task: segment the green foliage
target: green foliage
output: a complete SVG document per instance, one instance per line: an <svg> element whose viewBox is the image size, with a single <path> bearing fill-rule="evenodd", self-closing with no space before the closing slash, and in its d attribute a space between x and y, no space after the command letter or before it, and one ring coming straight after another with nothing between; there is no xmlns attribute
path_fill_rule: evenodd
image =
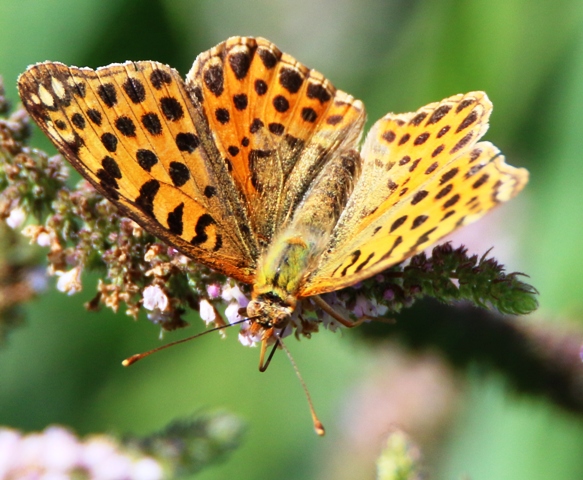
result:
<svg viewBox="0 0 583 480"><path fill-rule="evenodd" d="M224 461L229 454L240 445L244 431L243 425L240 419L230 414L223 412L207 413L198 414L189 419L183 419L175 420L159 432L143 437L127 437L122 441L127 447L138 451L142 454L148 454L165 465L170 478L176 478L196 473L214 463Z"/></svg>

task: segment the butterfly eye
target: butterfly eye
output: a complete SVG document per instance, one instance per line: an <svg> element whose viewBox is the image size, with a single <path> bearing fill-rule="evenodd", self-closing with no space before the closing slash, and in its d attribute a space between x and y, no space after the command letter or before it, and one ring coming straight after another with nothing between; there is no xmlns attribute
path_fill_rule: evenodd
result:
<svg viewBox="0 0 583 480"><path fill-rule="evenodd" d="M278 295L273 292L267 292L261 296L262 299L270 303L282 303L283 301Z"/></svg>

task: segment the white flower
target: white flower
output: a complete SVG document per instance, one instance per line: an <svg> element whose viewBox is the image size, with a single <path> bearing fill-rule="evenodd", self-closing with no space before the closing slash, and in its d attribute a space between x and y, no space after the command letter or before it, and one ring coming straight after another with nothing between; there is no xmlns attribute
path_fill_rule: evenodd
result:
<svg viewBox="0 0 583 480"><path fill-rule="evenodd" d="M42 247L50 247L51 245L51 237L49 233L47 232L40 232L37 237L36 240L37 244Z"/></svg>
<svg viewBox="0 0 583 480"><path fill-rule="evenodd" d="M240 321L245 317L243 317L239 314L240 306L237 302L231 302L227 307L225 310L225 315L230 324Z"/></svg>
<svg viewBox="0 0 583 480"><path fill-rule="evenodd" d="M74 470L80 455L81 447L73 434L61 427L53 426L44 430L43 435L42 450L39 463L49 470L60 471Z"/></svg>
<svg viewBox="0 0 583 480"><path fill-rule="evenodd" d="M26 219L26 214L25 210L21 207L16 207L11 210L9 216L5 219L6 223L10 228L15 229L19 228L23 224Z"/></svg>
<svg viewBox="0 0 583 480"><path fill-rule="evenodd" d="M19 433L13 430L5 428L0 428L0 479L8 478L8 472L10 472L14 466L21 437Z"/></svg>
<svg viewBox="0 0 583 480"><path fill-rule="evenodd" d="M169 304L169 300L162 288L157 285L148 285L144 290L142 295L143 299L143 307L151 311L157 309L161 311L167 310Z"/></svg>
<svg viewBox="0 0 583 480"><path fill-rule="evenodd" d="M205 299L201 299L199 306L199 311L201 319L208 325L216 320L216 314L215 310L209 301Z"/></svg>
<svg viewBox="0 0 583 480"><path fill-rule="evenodd" d="M132 462L128 457L117 452L115 452L104 461L94 465L91 478L102 480L110 480L131 479Z"/></svg>
<svg viewBox="0 0 583 480"><path fill-rule="evenodd" d="M243 323L240 331L238 337L239 342L244 346L255 347L257 343L261 342L262 338L262 333L257 333L259 334L252 335L250 331L250 326L249 322Z"/></svg>
<svg viewBox="0 0 583 480"><path fill-rule="evenodd" d="M89 478L97 480L160 480L165 476L162 467L155 459L145 456L140 457L138 452L129 454L119 444L104 436L81 440L67 430L61 427L49 427L42 432L24 435L11 429L0 428L0 479L68 480L72 478Z"/></svg>
<svg viewBox="0 0 583 480"><path fill-rule="evenodd" d="M105 462L116 453L117 446L112 441L105 437L99 436L95 436L85 441L80 463L86 469L91 471L100 464Z"/></svg>
<svg viewBox="0 0 583 480"><path fill-rule="evenodd" d="M82 290L82 285L80 280L81 272L82 271L81 266L78 265L72 269L67 272L58 271L54 273L59 277L57 284L57 288L59 291L67 293L68 295L72 295Z"/></svg>
<svg viewBox="0 0 583 480"><path fill-rule="evenodd" d="M158 480L163 478L163 471L159 463L152 458L146 457L135 462L132 466L131 478L134 480Z"/></svg>
<svg viewBox="0 0 583 480"><path fill-rule="evenodd" d="M261 339L257 340L246 331L241 331L238 336L238 339L240 343L244 346L251 347L255 347L257 343L261 341Z"/></svg>
<svg viewBox="0 0 583 480"><path fill-rule="evenodd" d="M41 434L37 433L33 433L23 437L18 446L13 467L13 470L17 471L21 470L24 471L30 466L35 466L37 469L43 465L40 462L43 446L43 440Z"/></svg>
<svg viewBox="0 0 583 480"><path fill-rule="evenodd" d="M379 305L375 299L369 299L363 295L359 295L356 300L356 304L354 308L353 313L359 318L366 316L369 317L376 317L381 316L387 312L388 307L384 305Z"/></svg>

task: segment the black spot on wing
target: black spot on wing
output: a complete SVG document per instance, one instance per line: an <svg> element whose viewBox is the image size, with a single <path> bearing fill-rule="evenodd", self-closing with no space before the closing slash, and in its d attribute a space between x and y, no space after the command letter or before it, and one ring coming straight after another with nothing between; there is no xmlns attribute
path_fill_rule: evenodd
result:
<svg viewBox="0 0 583 480"><path fill-rule="evenodd" d="M138 79L130 77L123 83L122 87L126 93L128 97L134 104L138 104L144 101L146 97L145 89L143 83Z"/></svg>
<svg viewBox="0 0 583 480"><path fill-rule="evenodd" d="M260 96L264 95L267 91L268 87L266 82L265 81L261 79L257 79L254 83L254 89L258 96Z"/></svg>
<svg viewBox="0 0 583 480"><path fill-rule="evenodd" d="M173 211L168 214L167 221L170 232L176 235L182 235L183 231L183 217L184 203L180 203Z"/></svg>
<svg viewBox="0 0 583 480"><path fill-rule="evenodd" d="M116 161L110 156L107 156L103 158L101 163L103 168L107 173L111 177L117 179L121 179L122 175L119 167Z"/></svg>
<svg viewBox="0 0 583 480"><path fill-rule="evenodd" d="M426 215L419 215L413 220L412 224L411 229L415 229L417 228L425 222L429 217Z"/></svg>
<svg viewBox="0 0 583 480"><path fill-rule="evenodd" d="M204 72L203 77L204 82L208 89L218 98L223 92L224 88L224 73L222 67L218 65L211 66Z"/></svg>
<svg viewBox="0 0 583 480"><path fill-rule="evenodd" d="M156 90L160 90L164 85L169 85L172 81L172 76L167 72L163 70L155 69L150 75L150 81L152 85Z"/></svg>
<svg viewBox="0 0 583 480"><path fill-rule="evenodd" d="M395 220L391 226L390 230L390 234L404 224L408 217L406 215L403 216Z"/></svg>
<svg viewBox="0 0 583 480"><path fill-rule="evenodd" d="M210 198L216 195L216 189L214 186L208 185L207 185L204 190L203 195L204 193L205 197Z"/></svg>
<svg viewBox="0 0 583 480"><path fill-rule="evenodd" d="M246 109L248 105L248 98L246 94L242 93L243 94L238 94L234 95L233 100L236 109L240 111L242 111Z"/></svg>
<svg viewBox="0 0 583 480"><path fill-rule="evenodd" d="M184 111L182 106L176 98L172 97L164 97L160 99L160 105L162 112L166 118L170 121L175 121L179 120L184 117Z"/></svg>
<svg viewBox="0 0 583 480"><path fill-rule="evenodd" d="M151 168L158 162L158 158L155 153L150 150L144 149L139 149L136 154L136 158L141 168L150 173Z"/></svg>
<svg viewBox="0 0 583 480"><path fill-rule="evenodd" d="M429 125L434 124L438 122L451 110L452 106L447 104L439 107L435 110L425 125Z"/></svg>
<svg viewBox="0 0 583 480"><path fill-rule="evenodd" d="M347 273L349 268L351 267L357 262L361 255L361 250L357 250L349 254L353 257L352 258L350 262L341 272L341 276L344 277Z"/></svg>
<svg viewBox="0 0 583 480"><path fill-rule="evenodd" d="M357 273L361 271L370 261L374 256L375 254L375 252L373 252L369 254L369 255L365 260L358 265L354 272L355 273Z"/></svg>
<svg viewBox="0 0 583 480"><path fill-rule="evenodd" d="M86 124L85 118L80 114L78 113L74 113L71 118L71 120L74 126L79 129L82 130L85 128Z"/></svg>
<svg viewBox="0 0 583 480"><path fill-rule="evenodd" d="M304 80L301 74L297 70L289 68L281 68L279 76L279 81L282 86L291 93L294 94L298 92Z"/></svg>
<svg viewBox="0 0 583 480"><path fill-rule="evenodd" d="M215 117L219 123L223 124L223 125L229 122L230 120L230 115L228 110L224 108L217 108L215 112Z"/></svg>
<svg viewBox="0 0 583 480"><path fill-rule="evenodd" d="M204 243L208 240L208 235L205 230L211 225L216 223L212 216L206 213L199 217L195 226L195 231L196 235L191 239L191 244L196 245L200 245Z"/></svg>
<svg viewBox="0 0 583 480"><path fill-rule="evenodd" d="M90 120L97 126L101 126L102 120L102 116L101 112L95 109L88 109L86 112Z"/></svg>
<svg viewBox="0 0 583 480"><path fill-rule="evenodd" d="M307 89L307 94L306 92L308 98L315 99L319 100L321 104L322 104L330 100L332 97L329 91L324 87L320 84L310 83Z"/></svg>
<svg viewBox="0 0 583 480"><path fill-rule="evenodd" d="M173 184L177 187L182 187L190 178L190 172L187 166L183 163L174 161L169 163L169 174L172 180Z"/></svg>
<svg viewBox="0 0 583 480"><path fill-rule="evenodd" d="M278 95L274 97L272 102L275 109L277 111L281 113L285 113L289 108L290 106L288 101L285 97L281 95Z"/></svg>
<svg viewBox="0 0 583 480"><path fill-rule="evenodd" d="M128 137L136 137L136 127L132 119L126 116L121 116L115 120L115 125L117 129L123 136Z"/></svg>
<svg viewBox="0 0 583 480"><path fill-rule="evenodd" d="M411 202L412 205L416 205L417 204L421 201L428 195L428 191L424 190L418 190L420 191L416 192Z"/></svg>
<svg viewBox="0 0 583 480"><path fill-rule="evenodd" d="M154 199L160 188L160 183L156 180L153 179L148 181L142 185L139 191L139 196L135 200L136 205L146 214L154 219L154 213L153 209L154 205Z"/></svg>
<svg viewBox="0 0 583 480"><path fill-rule="evenodd" d="M259 57L260 57L265 67L269 70L275 67L279 59L278 58L272 51L262 48L258 50Z"/></svg>
<svg viewBox="0 0 583 480"><path fill-rule="evenodd" d="M152 113L147 113L142 116L142 123L144 127L151 135L158 135L162 133L162 126L159 118L156 113L150 112Z"/></svg>
<svg viewBox="0 0 583 480"><path fill-rule="evenodd" d="M179 150L191 153L199 146L200 142L199 138L195 134L191 133L178 133L176 137L176 144Z"/></svg>
<svg viewBox="0 0 583 480"><path fill-rule="evenodd" d="M307 122L312 123L317 119L317 115L313 108L308 107L304 107L302 110L301 115L303 120Z"/></svg>
<svg viewBox="0 0 583 480"><path fill-rule="evenodd" d="M106 83L98 86L97 91L98 96L100 97L102 101L106 106L110 108L116 105L118 100L117 97L117 92L114 85L110 83Z"/></svg>
<svg viewBox="0 0 583 480"><path fill-rule="evenodd" d="M240 80L244 79L246 77L250 67L252 58L253 52L244 51L246 52L238 52L233 54L229 56L228 60L231 68L237 79Z"/></svg>
<svg viewBox="0 0 583 480"><path fill-rule="evenodd" d="M264 125L264 124L259 118L255 118L252 122L249 129L251 134L258 132Z"/></svg>
<svg viewBox="0 0 583 480"><path fill-rule="evenodd" d="M111 133L107 132L101 135L101 141L106 150L110 152L116 152L117 148L118 140L116 136Z"/></svg>
<svg viewBox="0 0 583 480"><path fill-rule="evenodd" d="M284 125L280 124L282 123L273 122L268 125L268 127L269 131L275 135L279 136L283 134L285 129Z"/></svg>

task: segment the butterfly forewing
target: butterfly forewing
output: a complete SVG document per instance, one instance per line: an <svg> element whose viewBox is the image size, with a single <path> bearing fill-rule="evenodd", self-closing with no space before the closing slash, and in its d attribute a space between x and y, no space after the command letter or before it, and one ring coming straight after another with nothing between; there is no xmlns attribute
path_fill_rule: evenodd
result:
<svg viewBox="0 0 583 480"><path fill-rule="evenodd" d="M362 175L333 233L331 241L318 266L309 276L301 292L302 297L334 290L351 285L410 257L459 227L475 220L502 201L508 200L522 189L528 178L527 171L506 165L498 150L488 142L475 143L486 130L491 104L483 93L475 92L463 96L457 95L438 103L429 105L413 114L395 115L389 114L374 125L363 147L364 164Z"/></svg>
<svg viewBox="0 0 583 480"><path fill-rule="evenodd" d="M190 112L191 108L182 80L172 68L153 62L114 64L97 70L83 69L47 62L29 68L19 79L20 95L31 116L79 172L107 197L121 207L125 214L142 224L148 230L204 264L243 281L251 281L257 253L252 238L244 232L245 217L234 213L238 207L223 191L208 163Z"/></svg>

